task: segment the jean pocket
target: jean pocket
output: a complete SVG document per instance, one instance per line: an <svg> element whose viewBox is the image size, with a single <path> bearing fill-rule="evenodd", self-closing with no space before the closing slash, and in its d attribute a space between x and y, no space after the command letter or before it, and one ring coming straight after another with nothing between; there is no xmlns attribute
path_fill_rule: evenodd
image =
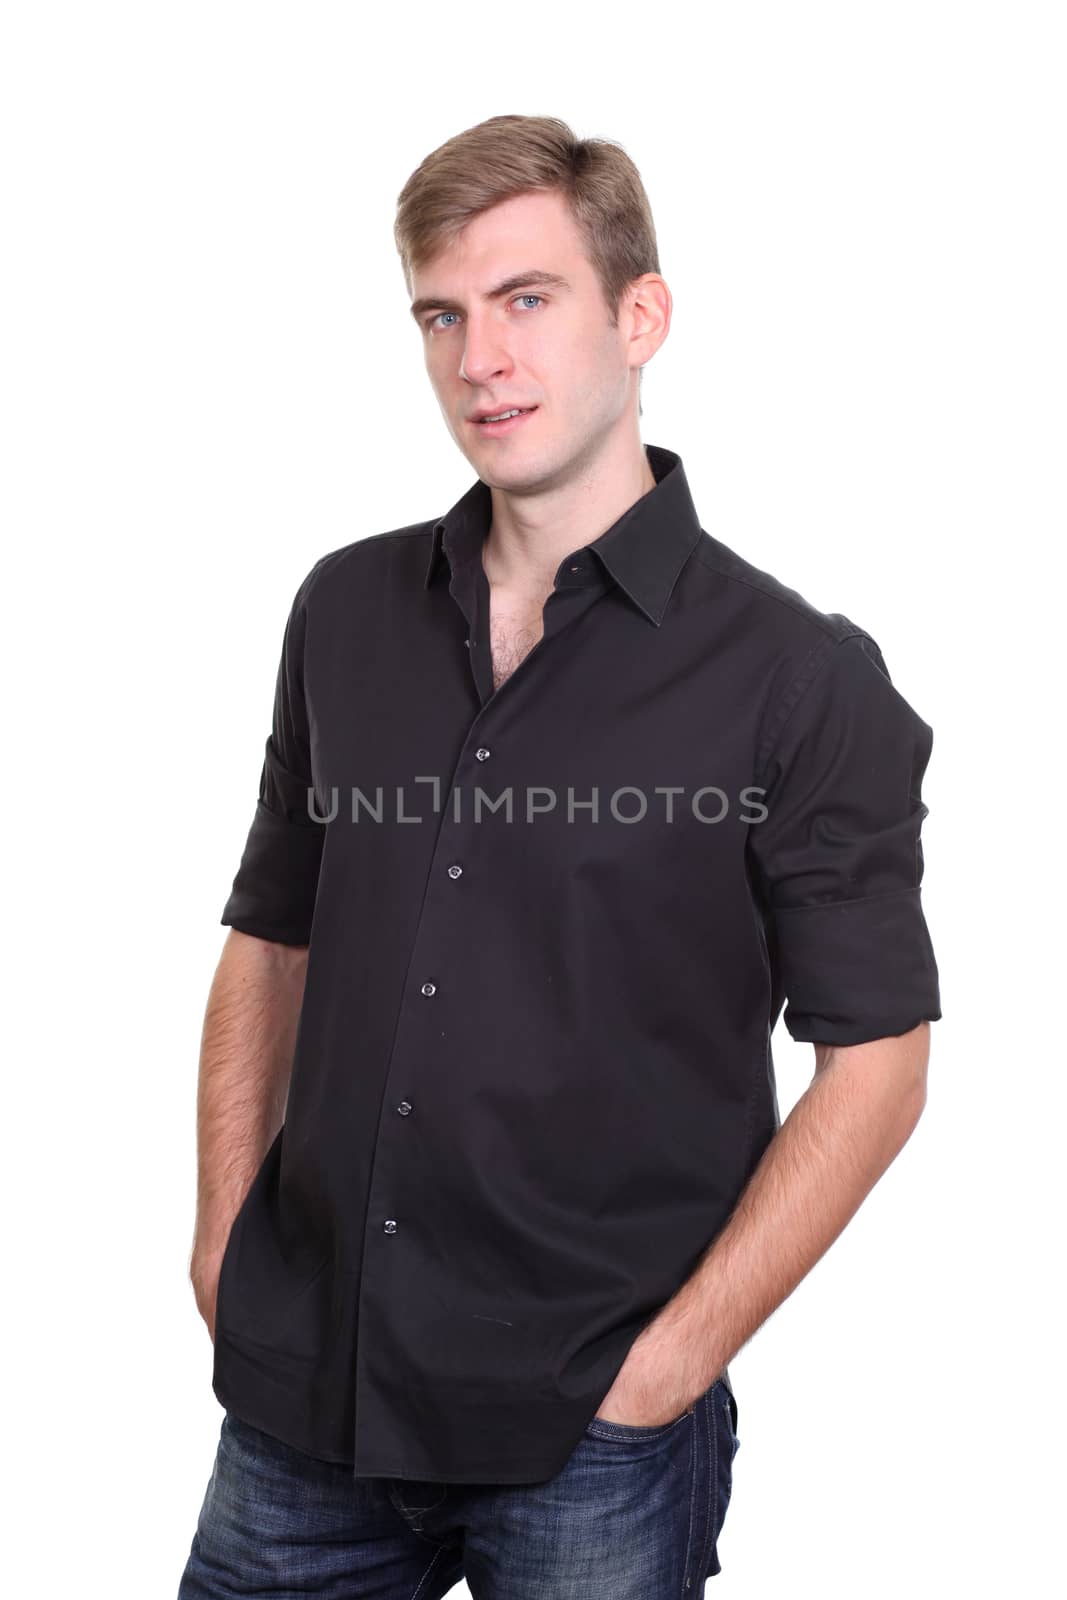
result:
<svg viewBox="0 0 1067 1600"><path fill-rule="evenodd" d="M595 1416L587 1423L585 1434L602 1439L636 1442L655 1440L679 1428L694 1416L695 1401L678 1416L662 1424L650 1425L631 1424L611 1421Z"/></svg>

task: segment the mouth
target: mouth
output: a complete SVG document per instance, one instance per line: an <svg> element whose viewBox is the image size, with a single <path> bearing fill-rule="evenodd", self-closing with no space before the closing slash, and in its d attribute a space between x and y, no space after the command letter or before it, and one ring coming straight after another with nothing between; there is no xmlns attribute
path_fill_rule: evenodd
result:
<svg viewBox="0 0 1067 1600"><path fill-rule="evenodd" d="M498 421L472 421L471 425L478 431L491 437L499 437L514 431L525 423L527 419L537 411L536 407L519 409L516 413Z"/></svg>

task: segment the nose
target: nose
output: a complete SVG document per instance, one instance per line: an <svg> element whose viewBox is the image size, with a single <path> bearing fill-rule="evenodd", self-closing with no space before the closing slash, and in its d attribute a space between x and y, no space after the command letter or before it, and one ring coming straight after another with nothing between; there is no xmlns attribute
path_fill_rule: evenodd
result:
<svg viewBox="0 0 1067 1600"><path fill-rule="evenodd" d="M475 386L482 386L507 373L510 367L510 361L499 330L490 322L476 322L473 318L468 323L460 372L460 376Z"/></svg>

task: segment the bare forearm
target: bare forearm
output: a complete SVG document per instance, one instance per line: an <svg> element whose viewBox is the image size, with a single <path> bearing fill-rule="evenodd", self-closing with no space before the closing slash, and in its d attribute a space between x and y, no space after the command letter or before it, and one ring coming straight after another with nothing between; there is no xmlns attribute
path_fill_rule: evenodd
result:
<svg viewBox="0 0 1067 1600"><path fill-rule="evenodd" d="M193 1264L220 1256L234 1218L265 1155L283 1121L306 970L307 950L255 939L231 929L211 987L202 1032L197 1102L198 1187Z"/></svg>
<svg viewBox="0 0 1067 1600"><path fill-rule="evenodd" d="M820 1052L820 1070L772 1140L730 1218L688 1280L643 1333L647 1347L641 1367L677 1389L684 1402L705 1390L748 1339L789 1295L831 1245L911 1135L924 1105L929 1026L924 1024L907 1036L838 1051Z"/></svg>

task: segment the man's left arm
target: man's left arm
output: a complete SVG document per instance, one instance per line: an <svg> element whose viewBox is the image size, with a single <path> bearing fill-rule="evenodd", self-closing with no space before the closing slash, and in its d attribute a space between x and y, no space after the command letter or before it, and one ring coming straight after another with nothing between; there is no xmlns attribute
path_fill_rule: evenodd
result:
<svg viewBox="0 0 1067 1600"><path fill-rule="evenodd" d="M839 1235L912 1134L925 1103L931 1025L924 1021L907 1033L849 1046L815 1045L815 1076L769 1144L734 1210L690 1277L636 1340L598 1415L608 1420L654 1425L678 1415L713 1383L726 1364L791 1293Z"/></svg>
<svg viewBox="0 0 1067 1600"><path fill-rule="evenodd" d="M786 999L783 1021L792 1038L815 1045L814 1080L773 1137L697 1268L635 1340L599 1414L610 1420L655 1423L677 1415L706 1390L749 1337L790 1293L836 1238L911 1134L924 1105L931 1022L941 1016L937 967L919 896L923 871L921 782L932 750L932 730L894 687L877 643L863 632L819 644L787 691L771 753L762 765L767 816L751 827L747 847L764 914L773 928L776 961Z"/></svg>

